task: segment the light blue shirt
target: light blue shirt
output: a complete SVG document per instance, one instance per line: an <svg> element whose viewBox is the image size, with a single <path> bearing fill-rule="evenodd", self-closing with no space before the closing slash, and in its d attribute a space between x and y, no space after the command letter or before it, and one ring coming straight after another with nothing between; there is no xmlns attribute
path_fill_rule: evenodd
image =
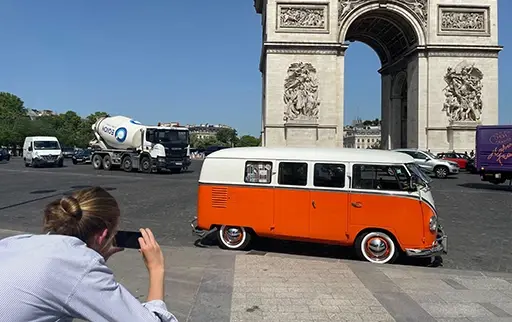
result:
<svg viewBox="0 0 512 322"><path fill-rule="evenodd" d="M95 322L140 322L145 321L178 322L174 315L168 311L164 302L159 300L141 304L127 289L115 281L113 273L106 265L103 257L77 238L59 235L27 235L11 236L0 241L0 322L69 322L74 318Z"/></svg>

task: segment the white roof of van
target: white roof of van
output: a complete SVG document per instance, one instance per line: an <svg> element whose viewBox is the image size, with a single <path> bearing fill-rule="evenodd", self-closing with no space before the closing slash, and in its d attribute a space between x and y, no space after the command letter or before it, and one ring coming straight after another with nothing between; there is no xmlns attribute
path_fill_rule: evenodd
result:
<svg viewBox="0 0 512 322"><path fill-rule="evenodd" d="M36 141L41 140L59 140L56 137L52 136L32 136L30 137L26 137L27 140L27 138L31 138L31 139Z"/></svg>
<svg viewBox="0 0 512 322"><path fill-rule="evenodd" d="M382 163L409 163L415 161L412 157L404 153L372 149L336 148L306 148L284 147L275 148L263 147L248 147L246 148L230 148L219 150L208 155L206 159L223 158L241 158L257 160L267 159L284 160L308 160L334 162L338 161L361 162L365 162L372 161Z"/></svg>

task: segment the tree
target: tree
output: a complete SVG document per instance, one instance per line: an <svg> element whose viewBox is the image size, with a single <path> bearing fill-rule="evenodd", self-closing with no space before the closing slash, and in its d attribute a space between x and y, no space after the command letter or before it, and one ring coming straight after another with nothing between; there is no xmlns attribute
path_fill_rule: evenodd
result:
<svg viewBox="0 0 512 322"><path fill-rule="evenodd" d="M29 119L26 113L26 108L24 107L24 103L20 98L13 94L4 92L0 92L0 145L10 146L14 144L19 144L18 141L23 140L22 136L24 131L26 131L27 120Z"/></svg>
<svg viewBox="0 0 512 322"><path fill-rule="evenodd" d="M216 138L216 137L211 136L207 136L207 137L200 139L197 140L194 147L200 149L205 149L210 146L215 146L220 145L220 143Z"/></svg>
<svg viewBox="0 0 512 322"><path fill-rule="evenodd" d="M242 147L253 147L260 146L261 142L261 139L250 135L243 135L243 136L239 138L237 146Z"/></svg>
<svg viewBox="0 0 512 322"><path fill-rule="evenodd" d="M230 146L232 147L236 145L238 140L237 132L235 129L227 128L222 128L217 132L216 137L217 141L226 146Z"/></svg>

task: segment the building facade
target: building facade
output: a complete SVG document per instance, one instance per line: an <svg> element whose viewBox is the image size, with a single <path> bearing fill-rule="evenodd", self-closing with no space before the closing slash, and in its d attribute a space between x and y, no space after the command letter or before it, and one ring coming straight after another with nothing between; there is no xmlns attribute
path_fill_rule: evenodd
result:
<svg viewBox="0 0 512 322"><path fill-rule="evenodd" d="M432 151L473 150L477 125L498 124L498 55L502 48L498 42L498 6L496 0L254 0L256 10L261 16L263 46L260 65L262 76L262 146L322 146L343 147L345 53L352 41L361 41L374 49L381 61L381 95L382 146L387 149L406 147L428 149Z"/></svg>
<svg viewBox="0 0 512 322"><path fill-rule="evenodd" d="M355 126L349 126L345 127L344 134L343 147L347 148L366 149L371 148L373 149L381 147L381 126L371 126L357 125Z"/></svg>

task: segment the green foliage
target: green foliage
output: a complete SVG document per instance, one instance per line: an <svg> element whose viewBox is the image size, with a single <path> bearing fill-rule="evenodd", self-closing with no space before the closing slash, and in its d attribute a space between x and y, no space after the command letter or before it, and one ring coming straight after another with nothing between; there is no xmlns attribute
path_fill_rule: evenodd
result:
<svg viewBox="0 0 512 322"><path fill-rule="evenodd" d="M250 135L242 135L244 136L240 137L238 144L238 146L243 147L253 147L260 146L261 142L261 139L259 138L254 137Z"/></svg>
<svg viewBox="0 0 512 322"><path fill-rule="evenodd" d="M237 132L235 129L225 128L221 128L216 134L216 138L218 142L220 142L222 146L234 147L237 144L238 140Z"/></svg>
<svg viewBox="0 0 512 322"><path fill-rule="evenodd" d="M78 147L86 147L93 136L92 125L98 117L108 115L103 112L97 112L92 114L85 118L82 118L73 111L68 111L65 113L57 115L46 115L38 117L32 120L27 115L27 111L22 100L18 97L10 93L0 92L0 146L11 146L22 145L23 141L26 136L56 136L63 146Z"/></svg>
<svg viewBox="0 0 512 322"><path fill-rule="evenodd" d="M11 147L22 145L25 137L30 136L53 136L57 137L63 146L78 147L87 147L88 144L94 137L92 126L98 118L108 116L105 112L98 111L82 119L75 111L68 111L62 114L56 115L47 115L41 116L31 119L27 114L27 109L21 99L15 95L10 93L0 92L0 146L7 146ZM210 146L245 147L259 146L261 143L261 138L257 138L249 135L244 135L239 138L236 130L228 128L221 128L215 136L209 136L201 139L196 135L191 136L191 146L200 149L204 149Z"/></svg>

